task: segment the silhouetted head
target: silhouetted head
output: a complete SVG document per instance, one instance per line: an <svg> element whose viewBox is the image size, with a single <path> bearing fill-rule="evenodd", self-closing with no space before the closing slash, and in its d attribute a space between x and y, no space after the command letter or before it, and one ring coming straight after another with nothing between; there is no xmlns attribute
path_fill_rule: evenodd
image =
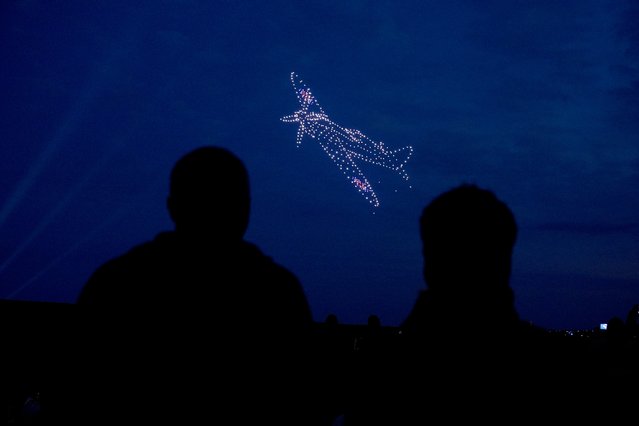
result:
<svg viewBox="0 0 639 426"><path fill-rule="evenodd" d="M614 315L608 322L606 332L607 340L612 343L618 343L624 340L626 336L626 327L624 321L620 318Z"/></svg>
<svg viewBox="0 0 639 426"><path fill-rule="evenodd" d="M205 146L191 151L178 160L170 174L170 189L167 201L168 210L178 232L186 236L199 240L229 241L242 239L248 225L250 206L250 193L248 173L242 161L230 151L221 147Z"/></svg>
<svg viewBox="0 0 639 426"><path fill-rule="evenodd" d="M509 288L512 251L516 240L517 226L511 210L490 191L468 184L463 184L440 195L425 207L420 218L420 230L423 247L424 267L424 277L429 288L457 292L462 291L472 293L500 288Z"/></svg>
<svg viewBox="0 0 639 426"><path fill-rule="evenodd" d="M339 323L338 318L335 313L329 313L325 319L325 323L331 325L336 325Z"/></svg>
<svg viewBox="0 0 639 426"><path fill-rule="evenodd" d="M377 329L381 328L381 321L379 317L377 315L371 314L368 318L367 323L369 327L373 329Z"/></svg>

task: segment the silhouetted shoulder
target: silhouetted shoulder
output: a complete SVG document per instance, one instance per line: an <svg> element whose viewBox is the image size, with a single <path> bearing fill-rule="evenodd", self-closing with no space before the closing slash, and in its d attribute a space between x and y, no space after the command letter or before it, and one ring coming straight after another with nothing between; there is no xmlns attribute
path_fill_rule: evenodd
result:
<svg viewBox="0 0 639 426"><path fill-rule="evenodd" d="M85 284L77 300L77 304L89 304L93 305L117 302L121 303L126 294L133 289L127 285L130 280L135 279L131 276L142 269L139 261L149 261L154 258L153 254L156 250L152 243L145 243L135 247L126 253L115 258L109 260L98 267L92 274L89 279Z"/></svg>
<svg viewBox="0 0 639 426"><path fill-rule="evenodd" d="M293 273L266 255L254 244L244 241L217 247L213 245L205 247L184 240L175 232L162 232L153 240L134 247L124 254L105 263L94 272L84 287L78 300L79 304L128 308L142 312L170 307L176 309L199 306L211 316L236 318L251 324L264 317L276 323L297 324L307 326L312 322L311 312L300 281Z"/></svg>
<svg viewBox="0 0 639 426"><path fill-rule="evenodd" d="M309 327L312 322L311 311L301 284L299 280L295 274L263 253L258 247L251 243L243 242L241 249L242 253L239 257L246 261L239 266L250 269L245 271L251 278L246 288L254 292L253 296L260 296L252 299L263 307L255 307L257 311L268 310L267 318L271 318L275 321L289 321L293 318Z"/></svg>

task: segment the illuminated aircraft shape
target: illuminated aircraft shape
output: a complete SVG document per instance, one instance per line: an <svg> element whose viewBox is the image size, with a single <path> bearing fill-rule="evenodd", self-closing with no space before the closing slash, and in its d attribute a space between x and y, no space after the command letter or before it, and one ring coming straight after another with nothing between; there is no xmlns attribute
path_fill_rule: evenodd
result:
<svg viewBox="0 0 639 426"><path fill-rule="evenodd" d="M376 142L370 139L359 130L344 128L330 120L310 90L294 71L291 75L291 81L301 108L292 114L281 118L283 122L299 124L296 141L297 147L301 145L303 137L307 135L316 140L330 158L334 161L350 182L366 200L375 207L379 207L379 200L369 181L357 165L356 160L360 160L396 171L405 181L409 178L403 167L411 157L413 149L410 145L390 151L382 142Z"/></svg>

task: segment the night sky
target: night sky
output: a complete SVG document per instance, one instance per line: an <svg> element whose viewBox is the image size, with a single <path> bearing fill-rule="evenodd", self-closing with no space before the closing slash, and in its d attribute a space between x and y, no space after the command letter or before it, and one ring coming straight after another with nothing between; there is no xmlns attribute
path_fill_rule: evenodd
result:
<svg viewBox="0 0 639 426"><path fill-rule="evenodd" d="M379 316L383 325L398 325L408 313L423 283L418 221L422 208L439 193L465 182L490 189L513 209L520 230L513 257L512 284L520 317L547 328L593 328L615 316L623 317L639 299L639 5L632 1L305 1L71 1L25 0L0 3L0 159L0 297L23 300L73 302L92 271L103 262L173 226L165 207L170 168L181 155L205 143L228 147L244 161L250 173L253 204L247 238L300 278L317 321L334 312L342 323L365 323L371 313ZM296 148L297 125L280 121L299 107L289 76L298 72L332 120L393 148L411 145L415 152L405 168L411 179L407 182L388 170L365 163L359 164L379 195L380 207L368 205L313 138L306 137Z"/></svg>

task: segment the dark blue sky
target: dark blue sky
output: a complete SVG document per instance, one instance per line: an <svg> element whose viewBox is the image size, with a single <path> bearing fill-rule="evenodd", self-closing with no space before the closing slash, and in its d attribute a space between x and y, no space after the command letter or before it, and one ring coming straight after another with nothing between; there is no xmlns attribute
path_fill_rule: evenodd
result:
<svg viewBox="0 0 639 426"><path fill-rule="evenodd" d="M252 179L253 207L247 238L300 277L317 321L334 312L345 323L365 323L369 314L378 314L383 324L396 325L407 315L422 284L418 217L424 205L441 192L466 181L491 189L514 211L521 230L514 254L512 283L521 317L550 328L592 328L616 315L623 317L639 299L639 31L639 7L636 2L551 1L308 1L64 1L4 1L0 6L0 141L0 297L28 300L74 301L83 283L100 263L172 226L164 206L170 168L179 156L203 143L229 147L245 161ZM375 185L382 205L374 210L363 200L313 139L305 138L300 148L295 147L296 126L278 120L299 107L288 77L293 70L302 76L332 120L394 148L412 144L415 154L406 166L412 189L396 175L366 164L360 166Z"/></svg>

